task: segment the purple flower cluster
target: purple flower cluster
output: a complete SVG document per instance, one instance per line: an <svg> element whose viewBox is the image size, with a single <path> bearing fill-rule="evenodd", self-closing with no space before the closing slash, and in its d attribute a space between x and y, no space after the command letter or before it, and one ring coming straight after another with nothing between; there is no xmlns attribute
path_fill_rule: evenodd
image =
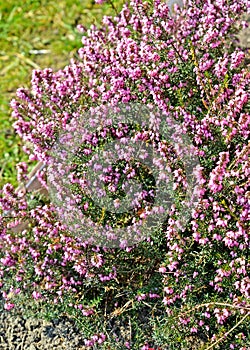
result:
<svg viewBox="0 0 250 350"><path fill-rule="evenodd" d="M151 5L140 0L134 0L124 6L121 12L115 17L104 17L102 28L91 26L84 34L78 60L72 60L68 66L56 73L49 69L33 71L30 90L21 88L17 91L17 98L11 102L15 130L27 144L25 149L31 159L49 163L49 153L61 130L67 130L71 120L77 120L85 111L90 111L94 117L106 105L115 107L119 103L139 102L149 107L156 106L166 117L166 124L169 116L182 124L183 132L190 137L201 165L196 171L197 186L195 195L198 199L187 227L180 225L178 205L173 205L163 229L163 244L159 238L144 243L150 248L160 247L155 259L154 274L148 267L149 260L136 254L136 247L124 249L119 255L114 249L92 247L86 242L70 234L64 224L57 219L55 207L49 203L31 208L27 193L16 193L12 185L6 184L2 190L0 202L2 208L0 242L0 284L5 302L5 309L11 310L20 294L27 294L36 301L64 304L69 295L72 301L67 305L87 317L95 317L104 304L95 302L98 294L113 305L114 288L122 294L126 290L136 305L148 298L156 301L167 316L175 321L174 329L180 327L190 334L204 333L210 342L217 342L220 333L229 331L240 315L244 317L249 313L250 280L249 275L249 233L250 199L249 194L250 156L249 71L244 65L245 53L232 44L241 13L249 9L249 2L245 0L185 1L185 6L171 17L167 3L157 0ZM130 277L124 277L124 264L131 271L131 263L136 268L137 264L144 267L143 287L133 280L134 273L133 269ZM105 341L105 334L95 335L86 342L86 346L92 347L96 343L100 344ZM156 294L149 282L147 274L161 281ZM20 181L26 180L27 167L22 163L18 165ZM185 189L185 175L176 168L174 176ZM239 348L238 332L229 342L231 348ZM19 225L29 222L23 230L17 230ZM163 143L160 152L166 155ZM83 209L88 211L88 202ZM78 181L72 177L72 184Z"/></svg>

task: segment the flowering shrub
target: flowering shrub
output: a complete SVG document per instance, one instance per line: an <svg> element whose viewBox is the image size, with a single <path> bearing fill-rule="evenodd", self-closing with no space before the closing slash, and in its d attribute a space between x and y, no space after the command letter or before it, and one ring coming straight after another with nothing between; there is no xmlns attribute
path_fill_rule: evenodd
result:
<svg viewBox="0 0 250 350"><path fill-rule="evenodd" d="M102 106L116 106L120 103L140 102L149 107L156 106L166 118L170 115L182 125L183 131L191 139L200 164L196 171L196 177L199 184L195 194L198 199L188 224L184 227L179 224L179 207L173 204L164 224L147 239L134 246L121 249L93 246L71 233L67 226L58 219L55 206L46 198L35 194L16 192L9 183L4 186L1 197L0 282L5 309L9 310L22 304L30 309L41 310L50 317L64 313L71 315L78 321L86 335L86 347L108 349L111 343L114 348L149 349L155 347L172 349L185 348L249 349L250 343L248 330L250 325L249 230L250 201L249 192L250 117L249 110L249 71L244 65L244 52L235 47L235 35L240 28L239 16L250 7L247 0L186 1L183 9L178 9L170 16L168 4L157 0L152 3L135 0L126 5L116 17L103 17L103 26L99 29L93 26L85 32L83 27L78 27L84 34L78 60L73 61L61 71L54 72L50 69L33 72L30 90L20 88L11 104L15 120L14 129L27 143L26 151L31 159L49 163L50 151L61 130L66 130L72 119L77 120L86 110L96 114ZM26 176L26 167L22 164L18 166L20 179ZM177 170L179 183L185 182L185 176ZM40 178L46 187L44 172ZM26 223L25 229L18 229L22 223Z"/></svg>

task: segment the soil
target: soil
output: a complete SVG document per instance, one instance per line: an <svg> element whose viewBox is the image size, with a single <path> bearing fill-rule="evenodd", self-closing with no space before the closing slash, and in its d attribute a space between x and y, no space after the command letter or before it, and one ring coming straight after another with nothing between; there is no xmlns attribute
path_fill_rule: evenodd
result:
<svg viewBox="0 0 250 350"><path fill-rule="evenodd" d="M59 320L56 319L50 322L33 318L27 319L21 315L12 315L6 312L0 313L0 349L3 350L83 350L87 348L84 345L84 338L70 319L64 317Z"/></svg>

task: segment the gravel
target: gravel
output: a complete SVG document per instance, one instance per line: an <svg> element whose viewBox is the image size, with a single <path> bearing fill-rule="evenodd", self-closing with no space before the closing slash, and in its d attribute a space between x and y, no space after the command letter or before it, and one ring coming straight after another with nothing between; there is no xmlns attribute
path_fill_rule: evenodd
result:
<svg viewBox="0 0 250 350"><path fill-rule="evenodd" d="M84 345L84 339L80 332L74 325L73 321L64 316L59 320L54 320L50 322L43 320L32 318L27 319L21 315L14 315L7 312L2 312L0 315L0 350L64 350L83 350L87 348Z"/></svg>

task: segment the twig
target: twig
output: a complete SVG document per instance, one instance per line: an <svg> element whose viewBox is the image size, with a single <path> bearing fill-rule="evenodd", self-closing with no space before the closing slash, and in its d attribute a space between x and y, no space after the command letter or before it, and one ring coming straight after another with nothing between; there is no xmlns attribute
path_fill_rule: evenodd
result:
<svg viewBox="0 0 250 350"><path fill-rule="evenodd" d="M221 341L227 336L244 321L247 317L248 315L249 317L250 313L247 313L238 323L227 332L215 342L210 345L210 346L205 349L206 350L207 350L211 349Z"/></svg>
<svg viewBox="0 0 250 350"><path fill-rule="evenodd" d="M113 2L114 1L110 0L108 2L111 6L112 8L115 12L118 17L119 14L117 8L115 7Z"/></svg>
<svg viewBox="0 0 250 350"><path fill-rule="evenodd" d="M130 343L132 343L132 329L131 320L129 316L129 331Z"/></svg>
<svg viewBox="0 0 250 350"><path fill-rule="evenodd" d="M198 305L193 308L182 313L180 314L183 315L184 315L201 308L203 307L216 306L225 306L236 309L241 309L246 310L250 312L250 305L246 307L242 306L235 305L227 303L211 302L212 303L207 303ZM177 316L173 318L175 319L180 317L178 316Z"/></svg>
<svg viewBox="0 0 250 350"><path fill-rule="evenodd" d="M241 157L245 155L250 148L250 141L248 141L248 144L247 144L245 149L242 150L240 154L239 154L237 158L235 158L233 162L229 165L228 170L231 170L233 167L234 169L234 167L236 163L240 158Z"/></svg>

